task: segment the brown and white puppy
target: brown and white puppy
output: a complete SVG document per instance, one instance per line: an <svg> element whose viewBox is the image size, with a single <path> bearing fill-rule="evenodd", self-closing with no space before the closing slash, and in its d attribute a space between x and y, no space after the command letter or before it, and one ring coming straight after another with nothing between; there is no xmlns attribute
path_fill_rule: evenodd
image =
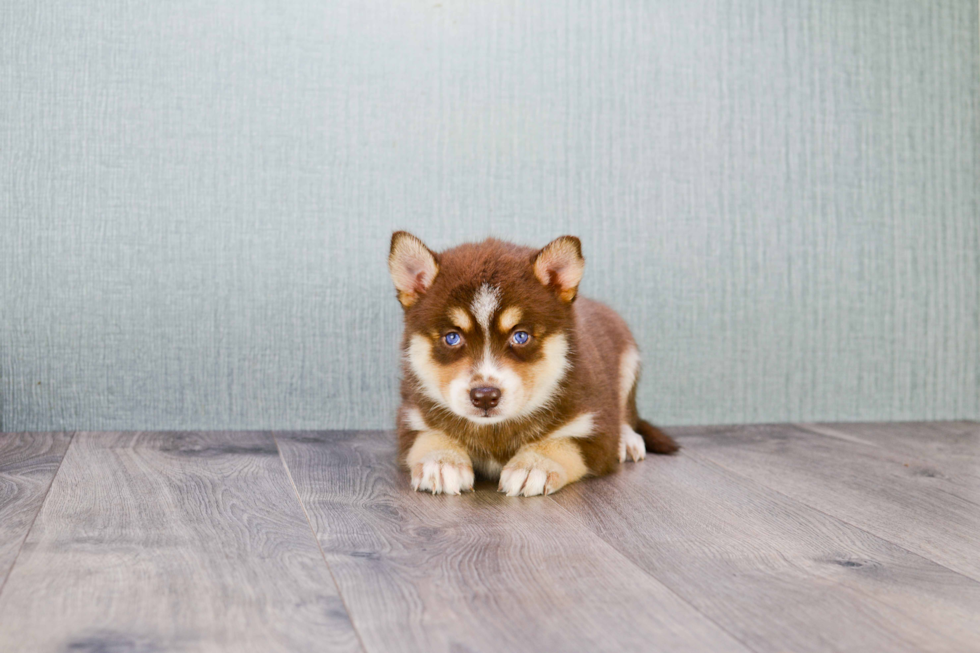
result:
<svg viewBox="0 0 980 653"><path fill-rule="evenodd" d="M388 266L404 311L402 402L396 417L401 458L410 471L413 489L454 495L473 488L474 471L499 480L499 489L511 496L549 494L585 476L607 474L628 458L642 460L647 452L670 454L679 448L671 438L638 416L635 400L639 369L638 349L625 322L608 306L576 296L585 265L578 238L561 236L539 251L492 239L476 244L465 244L436 254L410 233L398 231L392 237Z"/></svg>

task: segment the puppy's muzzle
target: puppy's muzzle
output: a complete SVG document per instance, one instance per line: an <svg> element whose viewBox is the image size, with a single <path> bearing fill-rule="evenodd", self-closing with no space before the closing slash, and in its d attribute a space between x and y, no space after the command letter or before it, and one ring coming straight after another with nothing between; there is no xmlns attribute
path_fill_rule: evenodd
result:
<svg viewBox="0 0 980 653"><path fill-rule="evenodd" d="M484 386L474 388L470 390L470 396L472 404L476 407L485 411L497 406L501 396L501 391L495 387Z"/></svg>

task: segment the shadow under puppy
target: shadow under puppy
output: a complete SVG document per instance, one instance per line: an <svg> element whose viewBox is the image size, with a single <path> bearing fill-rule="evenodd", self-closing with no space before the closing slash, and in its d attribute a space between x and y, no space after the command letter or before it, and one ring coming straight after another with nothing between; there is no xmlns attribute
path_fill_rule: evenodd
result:
<svg viewBox="0 0 980 653"><path fill-rule="evenodd" d="M499 480L499 489L511 496L549 494L585 476L607 474L628 458L638 462L646 453L671 454L679 447L670 437L638 416L635 399L640 364L637 347L625 322L608 306L576 295L585 268L579 238L562 236L539 251L494 239L462 245L437 254L412 234L400 231L393 234L388 264L404 313L402 401L397 417L400 457L410 470L413 489L454 495L473 488L474 471Z"/></svg>

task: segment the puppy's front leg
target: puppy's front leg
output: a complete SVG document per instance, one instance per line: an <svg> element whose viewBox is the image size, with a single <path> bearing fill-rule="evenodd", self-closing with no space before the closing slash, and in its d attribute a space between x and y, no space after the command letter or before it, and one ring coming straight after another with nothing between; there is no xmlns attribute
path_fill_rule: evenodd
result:
<svg viewBox="0 0 980 653"><path fill-rule="evenodd" d="M581 451L572 438L549 438L522 447L504 467L500 476L499 491L504 492L509 496L531 496L554 493L569 483L577 481L589 472L583 460Z"/></svg>
<svg viewBox="0 0 980 653"><path fill-rule="evenodd" d="M441 432L432 430L420 431L407 455L406 461L411 472L413 489L432 492L434 494L444 493L458 495L463 491L473 490L474 474L471 460L465 449Z"/></svg>

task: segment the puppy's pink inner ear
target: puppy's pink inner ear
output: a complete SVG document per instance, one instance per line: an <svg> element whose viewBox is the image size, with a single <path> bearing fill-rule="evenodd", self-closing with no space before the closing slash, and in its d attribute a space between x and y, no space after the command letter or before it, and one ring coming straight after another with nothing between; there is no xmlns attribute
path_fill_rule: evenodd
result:
<svg viewBox="0 0 980 653"><path fill-rule="evenodd" d="M392 279L398 291L398 298L404 307L409 307L430 288L438 272L438 265L432 252L418 238L403 232L394 235L389 261L389 267Z"/></svg>
<svg viewBox="0 0 980 653"><path fill-rule="evenodd" d="M556 290L563 301L570 302L575 298L584 270L584 259L581 254L580 242L577 238L566 236L553 241L538 253L534 263L534 273L541 283Z"/></svg>
<svg viewBox="0 0 980 653"><path fill-rule="evenodd" d="M424 293L431 284L430 273L424 269L410 271L414 274L414 282L412 286L412 291L419 295Z"/></svg>

